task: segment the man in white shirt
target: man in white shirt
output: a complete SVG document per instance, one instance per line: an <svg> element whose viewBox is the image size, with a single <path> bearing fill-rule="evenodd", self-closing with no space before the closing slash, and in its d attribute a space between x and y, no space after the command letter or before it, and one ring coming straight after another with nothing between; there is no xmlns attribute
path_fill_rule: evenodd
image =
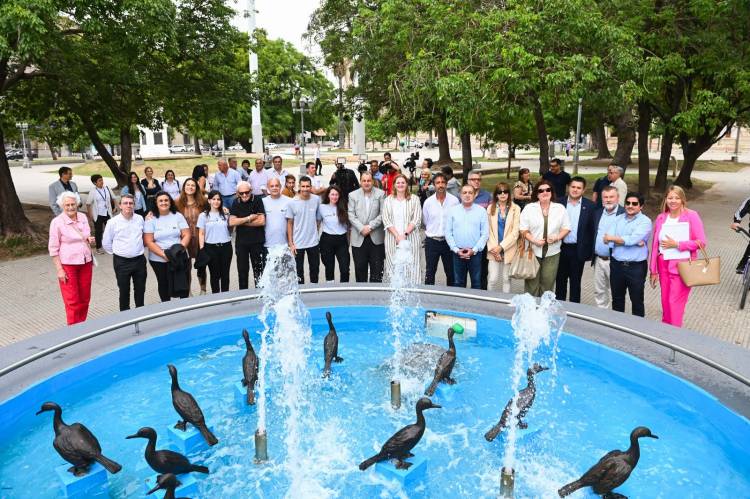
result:
<svg viewBox="0 0 750 499"><path fill-rule="evenodd" d="M269 178L267 172L264 168L264 161L259 158L255 160L255 170L249 174L249 182L252 188L252 194L255 196L265 196L268 192L267 186Z"/></svg>
<svg viewBox="0 0 750 499"><path fill-rule="evenodd" d="M307 162L306 165L307 176L311 179L311 193L319 196L326 191L322 177L314 175L317 168L315 162Z"/></svg>
<svg viewBox="0 0 750 499"><path fill-rule="evenodd" d="M268 196L263 198L263 202L265 213L265 247L268 248L279 245L288 245L287 232L287 219L286 215L288 206L291 201L291 199L281 194L281 183L277 178L268 179Z"/></svg>
<svg viewBox="0 0 750 499"><path fill-rule="evenodd" d="M627 184L622 178L624 171L622 167L613 164L608 166L608 180L610 181L610 185L614 186L617 189L619 201L618 202L620 206L624 206L626 194L627 194Z"/></svg>
<svg viewBox="0 0 750 499"><path fill-rule="evenodd" d="M284 186L286 176L289 174L283 167L283 161L281 156L275 155L272 161L273 167L268 172L268 178L277 178Z"/></svg>
<svg viewBox="0 0 750 499"><path fill-rule="evenodd" d="M439 262L442 258L443 269L446 275L446 284L452 287L454 281L452 252L445 238L445 217L448 209L459 204L459 200L451 194L447 193L447 178L441 173L437 173L432 180L435 188L435 194L427 198L422 209L425 228L425 259L426 263L425 278L425 285L435 285L435 276Z"/></svg>
<svg viewBox="0 0 750 499"><path fill-rule="evenodd" d="M105 228L102 241L103 247L107 253L113 254L113 266L119 291L119 311L130 310L130 281L133 281L135 307L140 307L144 305L144 299L147 275L146 262L144 255L143 233L144 221L142 216L134 213L135 200L131 194L122 194L119 205L120 213L112 218Z"/></svg>
<svg viewBox="0 0 750 499"><path fill-rule="evenodd" d="M235 170L229 168L226 160L220 159L217 163L218 171L214 176L213 184L212 188L219 191L222 197L223 205L230 210L235 198L235 196L238 184L242 181L240 174Z"/></svg>
<svg viewBox="0 0 750 499"><path fill-rule="evenodd" d="M320 261L319 238L318 228L320 220L318 208L320 204L320 197L311 195L311 180L304 175L299 182L299 191L297 197L291 200L286 213L287 221L287 237L290 250L295 257L298 280L300 284L304 284L304 258L307 253L310 280L311 283L318 283Z"/></svg>

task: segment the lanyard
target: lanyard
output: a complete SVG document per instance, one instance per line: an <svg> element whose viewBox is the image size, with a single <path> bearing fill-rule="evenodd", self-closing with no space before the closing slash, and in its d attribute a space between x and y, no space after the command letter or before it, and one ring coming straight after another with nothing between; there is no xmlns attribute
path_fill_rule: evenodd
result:
<svg viewBox="0 0 750 499"><path fill-rule="evenodd" d="M105 202L105 205L109 197L108 188L105 187L104 192L106 193L103 195L101 190L98 188L96 188L97 191L99 195Z"/></svg>

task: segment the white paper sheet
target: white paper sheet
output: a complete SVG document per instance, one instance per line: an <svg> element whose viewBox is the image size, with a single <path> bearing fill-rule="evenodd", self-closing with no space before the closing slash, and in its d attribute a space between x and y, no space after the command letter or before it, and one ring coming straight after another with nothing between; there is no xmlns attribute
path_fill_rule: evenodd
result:
<svg viewBox="0 0 750 499"><path fill-rule="evenodd" d="M678 222L676 223L666 224L662 225L660 233L660 240L663 240L669 237L678 242L681 242L689 240L689 222ZM690 251L680 251L676 248L660 249L660 250L665 260L686 259L690 257Z"/></svg>

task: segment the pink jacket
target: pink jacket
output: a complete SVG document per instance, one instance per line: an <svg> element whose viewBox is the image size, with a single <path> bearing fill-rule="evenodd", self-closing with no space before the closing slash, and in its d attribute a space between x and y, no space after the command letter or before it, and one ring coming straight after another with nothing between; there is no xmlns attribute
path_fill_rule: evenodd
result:
<svg viewBox="0 0 750 499"><path fill-rule="evenodd" d="M59 256L61 264L72 265L78 265L83 264L92 260L92 253L87 239L90 235L90 229L86 215L78 211L76 223L72 220L64 213L57 216L52 220L50 226L48 247L50 256ZM78 232L73 228L77 226Z"/></svg>
<svg viewBox="0 0 750 499"><path fill-rule="evenodd" d="M690 240L680 242L678 248L681 251L690 251L690 259L696 259L699 246L697 242L698 240L704 248L707 244L702 220L696 211L685 208L680 216L679 221L689 223ZM658 273L657 268L657 261L659 254L659 243L660 231L668 216L668 212L663 212L657 216L654 225L653 238L651 244L650 260L649 265L650 273L654 274ZM669 274L678 274L677 264L681 261L686 261L686 259L679 260L670 260L668 264Z"/></svg>

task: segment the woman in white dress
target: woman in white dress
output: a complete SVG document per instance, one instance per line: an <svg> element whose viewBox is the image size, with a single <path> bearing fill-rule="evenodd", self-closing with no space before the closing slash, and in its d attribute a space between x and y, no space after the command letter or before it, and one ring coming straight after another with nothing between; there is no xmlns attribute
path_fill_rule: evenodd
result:
<svg viewBox="0 0 750 499"><path fill-rule="evenodd" d="M392 194L385 199L383 210L383 222L385 230L385 277L388 282L393 282L394 262L398 246L406 240L411 256L411 263L404 270L404 283L416 286L421 280L421 259L420 228L422 212L419 198L408 191L408 179L401 173L395 178Z"/></svg>

